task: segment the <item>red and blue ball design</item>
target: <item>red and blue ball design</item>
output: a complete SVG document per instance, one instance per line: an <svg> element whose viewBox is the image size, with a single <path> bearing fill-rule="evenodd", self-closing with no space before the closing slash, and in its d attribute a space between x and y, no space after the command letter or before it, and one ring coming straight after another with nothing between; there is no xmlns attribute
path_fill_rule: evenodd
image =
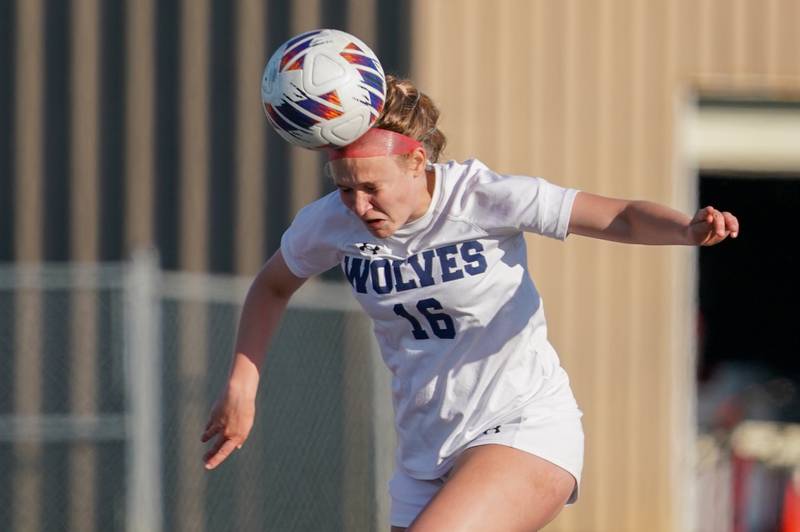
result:
<svg viewBox="0 0 800 532"><path fill-rule="evenodd" d="M364 43L354 36L338 30L322 29L304 33L291 38L275 52L266 67L261 88L265 113L273 128L285 139L298 146L315 149L344 146L354 141L371 127L381 114L385 100L385 79L382 67L376 55Z"/></svg>

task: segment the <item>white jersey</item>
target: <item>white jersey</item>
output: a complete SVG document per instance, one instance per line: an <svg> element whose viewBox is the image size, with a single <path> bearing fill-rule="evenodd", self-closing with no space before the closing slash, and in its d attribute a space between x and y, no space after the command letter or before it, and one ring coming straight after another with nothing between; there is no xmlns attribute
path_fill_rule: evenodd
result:
<svg viewBox="0 0 800 532"><path fill-rule="evenodd" d="M424 216L401 227L390 238L378 239L341 201L336 191L304 207L282 237L281 250L288 267L298 277L309 277L340 264L359 302L374 322L374 330L386 365L391 370L395 423L398 437L397 462L410 476L421 479L438 477L446 472L457 453L481 433L513 417L521 409L568 380L548 339L541 299L527 271L526 247L523 230L565 240L576 190L562 188L539 178L499 175L477 160L435 164L435 185L430 206Z"/></svg>

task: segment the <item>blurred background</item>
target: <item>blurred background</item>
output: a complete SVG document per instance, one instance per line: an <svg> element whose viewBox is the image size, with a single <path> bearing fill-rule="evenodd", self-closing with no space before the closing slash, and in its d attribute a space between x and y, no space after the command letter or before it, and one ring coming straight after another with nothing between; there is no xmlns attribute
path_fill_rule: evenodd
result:
<svg viewBox="0 0 800 532"><path fill-rule="evenodd" d="M601 194L659 201L689 213L707 204L735 213L742 225L740 238L709 249L632 247L572 237L565 244L529 237L529 265L547 306L550 333L585 415L586 459L580 500L546 529L554 531L800 531L799 285L794 216L800 206L800 0L394 0L117 0L0 0L0 509L0 530L387 531L387 488L394 442L387 378L365 319L336 270L305 286L293 301L265 368L256 425L247 445L214 473L202 470L200 433L226 374L238 312L250 279L278 244L297 209L332 189L316 153L292 148L270 130L258 100L262 69L274 49L294 34L324 26L352 32L374 48L387 72L410 77L439 104L449 144L444 159L478 157L499 172L542 176L555 183Z"/></svg>

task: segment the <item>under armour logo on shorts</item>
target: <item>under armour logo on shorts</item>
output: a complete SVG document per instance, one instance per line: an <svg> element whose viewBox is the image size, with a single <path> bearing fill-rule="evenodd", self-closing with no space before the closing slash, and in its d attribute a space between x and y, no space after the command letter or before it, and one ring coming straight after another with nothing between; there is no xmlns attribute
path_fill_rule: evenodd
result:
<svg viewBox="0 0 800 532"><path fill-rule="evenodd" d="M500 425L497 426L489 429L488 429L482 433L485 435L492 434L496 434L500 433Z"/></svg>

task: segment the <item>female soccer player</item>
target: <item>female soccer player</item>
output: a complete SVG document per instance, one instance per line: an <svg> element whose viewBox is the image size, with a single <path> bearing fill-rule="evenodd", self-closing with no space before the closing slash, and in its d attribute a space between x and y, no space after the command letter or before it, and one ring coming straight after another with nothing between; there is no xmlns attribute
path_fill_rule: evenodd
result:
<svg viewBox="0 0 800 532"><path fill-rule="evenodd" d="M385 110L374 128L349 147L330 151L328 170L339 190L303 208L283 236L280 247L255 278L244 303L228 383L213 409L201 440L217 439L204 458L207 469L215 468L245 442L253 423L256 393L265 352L290 297L307 278L340 264L358 300L372 319L382 355L393 376L392 390L398 443L395 474L390 482L392 531L490 530L506 532L538 530L577 497L583 458L583 434L578 410L567 376L547 338L542 301L527 272L524 231L564 240L570 234L638 244L714 245L740 230L735 216L706 206L692 218L660 204L609 198L560 187L539 178L499 175L478 161L436 163L446 140L437 125L438 109L408 81L389 77Z"/></svg>

